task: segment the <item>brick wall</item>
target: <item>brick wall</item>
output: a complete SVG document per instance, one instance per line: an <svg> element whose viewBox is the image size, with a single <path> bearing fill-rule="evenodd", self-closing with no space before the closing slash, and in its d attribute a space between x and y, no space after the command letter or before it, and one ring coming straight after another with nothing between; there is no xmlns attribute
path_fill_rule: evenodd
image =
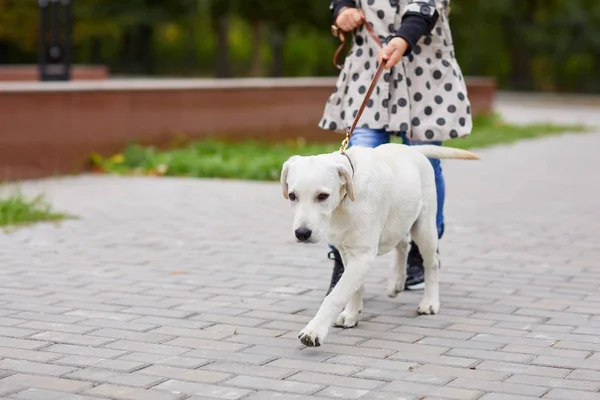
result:
<svg viewBox="0 0 600 400"><path fill-rule="evenodd" d="M341 136L320 129L316 126L335 80L334 78L283 78L279 79L245 79L211 80L199 79L119 80L115 79L94 81L0 83L0 169L5 179L11 180L43 177L55 174L77 173L87 169L90 153L95 152L106 155L119 151L130 141L161 146L171 142L180 133L194 139L212 137L236 140L254 138L276 141L302 136L311 141L337 141ZM490 82L472 79L468 89L474 114L491 111L494 87Z"/></svg>

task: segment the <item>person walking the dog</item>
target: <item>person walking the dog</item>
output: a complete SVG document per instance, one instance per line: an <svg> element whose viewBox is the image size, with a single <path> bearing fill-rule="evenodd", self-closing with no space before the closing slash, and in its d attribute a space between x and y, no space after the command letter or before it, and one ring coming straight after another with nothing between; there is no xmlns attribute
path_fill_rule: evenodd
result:
<svg viewBox="0 0 600 400"><path fill-rule="evenodd" d="M323 115L318 125L322 129L343 133L351 126L380 63L385 63L385 68L349 141L349 146L376 147L390 141L392 135L399 135L406 145L432 144L441 146L444 141L469 135L472 129L471 109L463 76L455 55L449 22L450 0L330 0L330 6L335 26L345 32L353 32L352 45L337 80L335 89L326 103ZM412 242L408 256L406 290L421 290L424 285L423 261L416 243ZM437 229L440 240L444 232L445 183L440 160L429 159L434 169L437 194ZM335 260L328 295L336 285L345 269L339 252L331 245L328 258ZM383 49L369 36L364 23L369 23L383 44Z"/></svg>

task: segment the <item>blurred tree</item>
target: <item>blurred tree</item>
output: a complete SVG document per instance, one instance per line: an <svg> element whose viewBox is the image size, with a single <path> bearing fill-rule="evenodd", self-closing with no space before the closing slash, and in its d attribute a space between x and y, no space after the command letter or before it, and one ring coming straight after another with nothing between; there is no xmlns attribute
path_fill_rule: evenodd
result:
<svg viewBox="0 0 600 400"><path fill-rule="evenodd" d="M78 19L90 30L86 32L93 38L118 32L120 36L120 60L125 70L129 65L133 68L128 72L143 73L152 73L154 60L151 45L157 24L171 20L184 18L188 12L197 6L197 0L130 0L126 1L118 0L86 0L74 2ZM94 46L100 46L96 42Z"/></svg>
<svg viewBox="0 0 600 400"><path fill-rule="evenodd" d="M0 0L0 63L11 62L11 53L36 52L38 48L39 14L37 3L29 2L21 0Z"/></svg>
<svg viewBox="0 0 600 400"><path fill-rule="evenodd" d="M229 17L233 9L235 0L204 0L204 4L205 8L208 12L212 28L217 40L217 59L215 71L218 78L225 78L230 77L231 73L228 38L229 32Z"/></svg>
<svg viewBox="0 0 600 400"><path fill-rule="evenodd" d="M331 56L337 43L330 33L331 18L328 0L285 1L278 0L73 0L73 17L74 63L107 63L113 73L144 74L187 74L229 77L234 75L271 76L334 75L338 72L331 66ZM497 76L500 88L600 92L600 79L597 72L600 68L600 0L453 0L450 20L457 57L466 75ZM0 63L36 63L38 50L39 8L36 0L0 0Z"/></svg>
<svg viewBox="0 0 600 400"><path fill-rule="evenodd" d="M252 33L251 44L252 48L251 53L251 61L249 75L254 77L262 75L262 60L261 56L262 34L264 30L266 21L267 23L273 16L272 11L274 3L278 5L281 3L276 1L252 0L235 0L235 11L250 24Z"/></svg>
<svg viewBox="0 0 600 400"><path fill-rule="evenodd" d="M277 0L268 1L260 0L235 0L235 11L252 26L252 58L249 76L262 76L263 61L261 57L261 45L263 41L263 35L268 28L272 55L271 76L283 76L283 50L287 34L291 28L309 29L317 27L328 33L331 18L328 3L321 0L311 0L290 2Z"/></svg>
<svg viewBox="0 0 600 400"><path fill-rule="evenodd" d="M329 3L322 0L306 0L302 2L287 2L275 1L271 2L269 13L272 30L271 39L271 44L273 55L273 60L271 68L271 75L275 77L279 77L283 75L283 58L284 54L283 50L288 32L292 28L299 28L302 30L313 29L322 30L325 34L329 34L329 27L331 23L331 16L329 8Z"/></svg>

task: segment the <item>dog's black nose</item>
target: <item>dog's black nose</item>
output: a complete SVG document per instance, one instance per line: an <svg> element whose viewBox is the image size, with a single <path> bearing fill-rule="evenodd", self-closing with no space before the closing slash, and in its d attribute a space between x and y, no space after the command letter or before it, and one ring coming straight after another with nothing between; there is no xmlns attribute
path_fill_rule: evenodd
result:
<svg viewBox="0 0 600 400"><path fill-rule="evenodd" d="M302 227L295 230L295 235L298 240L303 241L307 241L311 236L312 232L310 229L303 227Z"/></svg>

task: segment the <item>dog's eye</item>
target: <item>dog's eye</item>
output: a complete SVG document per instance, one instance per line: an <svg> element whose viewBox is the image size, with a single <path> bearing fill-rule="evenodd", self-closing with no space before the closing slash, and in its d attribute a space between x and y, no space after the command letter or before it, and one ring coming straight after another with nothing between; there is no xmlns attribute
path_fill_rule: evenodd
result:
<svg viewBox="0 0 600 400"><path fill-rule="evenodd" d="M329 194L325 193L321 193L317 196L317 200L320 201L322 201L326 200L329 196Z"/></svg>
<svg viewBox="0 0 600 400"><path fill-rule="evenodd" d="M289 193L288 198L289 196L289 200L294 201L296 200L296 196L295 193L291 192L293 193Z"/></svg>

